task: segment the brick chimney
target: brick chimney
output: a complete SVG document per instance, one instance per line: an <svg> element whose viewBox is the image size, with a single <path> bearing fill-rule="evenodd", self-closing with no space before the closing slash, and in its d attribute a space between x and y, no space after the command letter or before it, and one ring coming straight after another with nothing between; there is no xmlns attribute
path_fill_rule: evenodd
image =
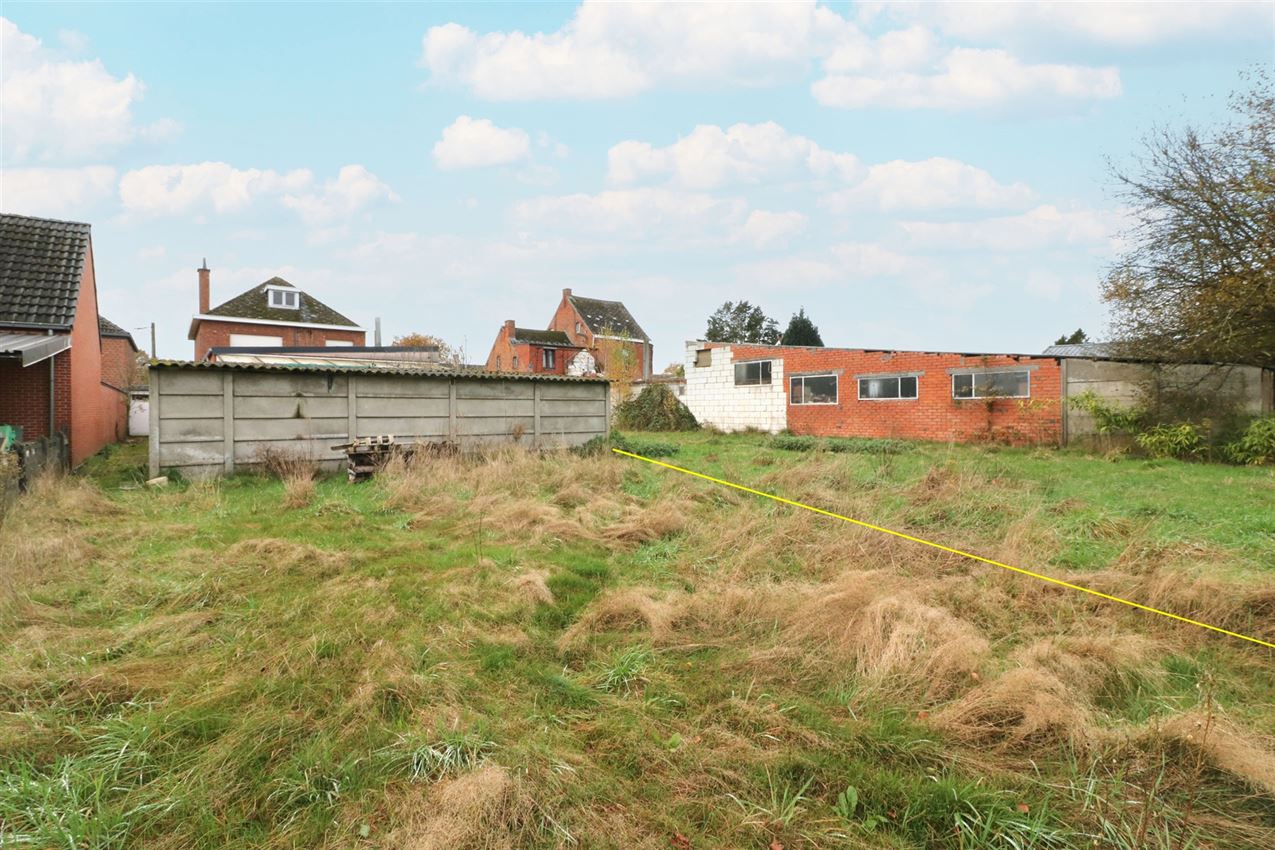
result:
<svg viewBox="0 0 1275 850"><path fill-rule="evenodd" d="M572 294L572 290L569 288L565 288L562 290L563 298L566 299L570 298Z"/></svg>
<svg viewBox="0 0 1275 850"><path fill-rule="evenodd" d="M505 320L504 327L506 336L511 339L515 337L515 321L511 319L509 320Z"/></svg>
<svg viewBox="0 0 1275 850"><path fill-rule="evenodd" d="M210 271L207 267L205 258L201 266L198 270L199 292L199 315L207 314L210 308Z"/></svg>

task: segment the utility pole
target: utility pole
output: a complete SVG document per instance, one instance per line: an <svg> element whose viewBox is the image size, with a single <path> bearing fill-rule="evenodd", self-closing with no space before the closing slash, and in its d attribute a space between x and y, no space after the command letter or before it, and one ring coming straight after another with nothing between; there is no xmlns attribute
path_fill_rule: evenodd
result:
<svg viewBox="0 0 1275 850"><path fill-rule="evenodd" d="M151 342L151 359L157 359L156 338L156 326L155 322L150 322Z"/></svg>

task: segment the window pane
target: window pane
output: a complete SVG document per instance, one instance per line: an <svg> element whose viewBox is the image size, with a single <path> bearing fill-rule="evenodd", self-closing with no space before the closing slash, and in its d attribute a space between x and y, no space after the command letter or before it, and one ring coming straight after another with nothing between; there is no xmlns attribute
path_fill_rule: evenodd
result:
<svg viewBox="0 0 1275 850"><path fill-rule="evenodd" d="M867 399L892 399L898 397L899 379L895 377L864 379L860 381L860 397Z"/></svg>
<svg viewBox="0 0 1275 850"><path fill-rule="evenodd" d="M1023 397L1028 395L1028 373L1024 371L985 373L977 383L981 395L997 397Z"/></svg>
<svg viewBox="0 0 1275 850"><path fill-rule="evenodd" d="M973 375L953 375L953 396L956 398L974 398L973 385Z"/></svg>
<svg viewBox="0 0 1275 850"><path fill-rule="evenodd" d="M803 383L801 378L792 378L790 381L790 403L795 405L805 403L803 391Z"/></svg>
<svg viewBox="0 0 1275 850"><path fill-rule="evenodd" d="M918 396L917 389L917 378L913 376L899 378L899 398L915 399Z"/></svg>
<svg viewBox="0 0 1275 850"><path fill-rule="evenodd" d="M771 361L764 361L756 365L758 366L758 383L765 384L771 384Z"/></svg>
<svg viewBox="0 0 1275 850"><path fill-rule="evenodd" d="M735 385L746 385L748 382L748 366L751 364L742 363L738 364L735 364Z"/></svg>
<svg viewBox="0 0 1275 850"><path fill-rule="evenodd" d="M805 398L804 403L813 404L822 404L835 403L837 399L837 376L823 376L807 377L803 379L805 390Z"/></svg>

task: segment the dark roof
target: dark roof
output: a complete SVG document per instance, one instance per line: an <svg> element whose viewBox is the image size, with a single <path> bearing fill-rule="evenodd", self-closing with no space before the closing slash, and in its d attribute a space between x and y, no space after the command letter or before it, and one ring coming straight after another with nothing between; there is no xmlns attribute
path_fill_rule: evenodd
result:
<svg viewBox="0 0 1275 850"><path fill-rule="evenodd" d="M80 286L90 243L90 224L5 214L0 216L0 324L17 324L48 328L70 328L74 321Z"/></svg>
<svg viewBox="0 0 1275 850"><path fill-rule="evenodd" d="M358 327L356 323L301 290L299 309L270 308L267 293L267 287L295 288L291 283L279 277L274 277L208 311L207 315L231 318L247 318L288 323L299 323L349 326L353 328Z"/></svg>
<svg viewBox="0 0 1275 850"><path fill-rule="evenodd" d="M649 338L624 305L620 302L595 299L572 295L568 299L594 334L605 334L632 339L645 340Z"/></svg>
<svg viewBox="0 0 1275 850"><path fill-rule="evenodd" d="M339 365L295 364L245 364L203 361L152 360L151 365L159 368L272 372L343 373L369 373L399 375L415 375L490 380L526 380L583 383L606 383L608 379L601 377L569 376L545 373L531 373L490 371L479 365L453 367L440 364L425 364L406 366L379 366L364 364Z"/></svg>
<svg viewBox="0 0 1275 850"><path fill-rule="evenodd" d="M545 346L569 347L578 348L582 347L571 342L567 334L561 331L528 329L515 327L511 342L520 343L528 343Z"/></svg>
<svg viewBox="0 0 1275 850"><path fill-rule="evenodd" d="M1115 353L1112 345L1108 343L1086 342L1087 343L1050 345L1044 351L1044 355L1067 357L1090 358L1088 357L1105 358L1111 357Z"/></svg>
<svg viewBox="0 0 1275 850"><path fill-rule="evenodd" d="M99 336L105 338L119 338L126 339L134 350L138 350L135 341L129 332L99 314Z"/></svg>

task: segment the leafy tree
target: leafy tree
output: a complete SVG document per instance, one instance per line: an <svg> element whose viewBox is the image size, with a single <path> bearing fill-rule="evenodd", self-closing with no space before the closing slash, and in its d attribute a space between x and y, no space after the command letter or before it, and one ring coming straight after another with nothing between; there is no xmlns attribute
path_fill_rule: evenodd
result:
<svg viewBox="0 0 1275 850"><path fill-rule="evenodd" d="M453 365L464 365L465 351L461 348L455 348L439 337L432 335L416 332L395 337L390 344L395 347L424 348L436 346L438 350L438 362Z"/></svg>
<svg viewBox="0 0 1275 850"><path fill-rule="evenodd" d="M770 345L779 342L780 334L776 321L766 316L760 307L755 306L744 300L737 302L727 301L709 317L706 333L706 340L713 342L767 344Z"/></svg>
<svg viewBox="0 0 1275 850"><path fill-rule="evenodd" d="M1267 73L1254 74L1252 89L1231 96L1232 122L1208 133L1160 128L1146 138L1135 172L1114 171L1124 198L1134 210L1135 225L1125 236L1131 247L1109 272L1103 286L1103 298L1113 308L1113 331L1122 350L1131 355L1178 362L1212 360L1275 367L1275 99Z"/></svg>
<svg viewBox="0 0 1275 850"><path fill-rule="evenodd" d="M1061 336L1055 341L1054 345L1069 345L1080 344L1088 342L1089 338L1083 329L1078 329L1069 335L1065 334Z"/></svg>
<svg viewBox="0 0 1275 850"><path fill-rule="evenodd" d="M781 344L786 345L823 347L824 343L817 328L806 315L803 307L791 317L790 322L783 334L781 340Z"/></svg>

